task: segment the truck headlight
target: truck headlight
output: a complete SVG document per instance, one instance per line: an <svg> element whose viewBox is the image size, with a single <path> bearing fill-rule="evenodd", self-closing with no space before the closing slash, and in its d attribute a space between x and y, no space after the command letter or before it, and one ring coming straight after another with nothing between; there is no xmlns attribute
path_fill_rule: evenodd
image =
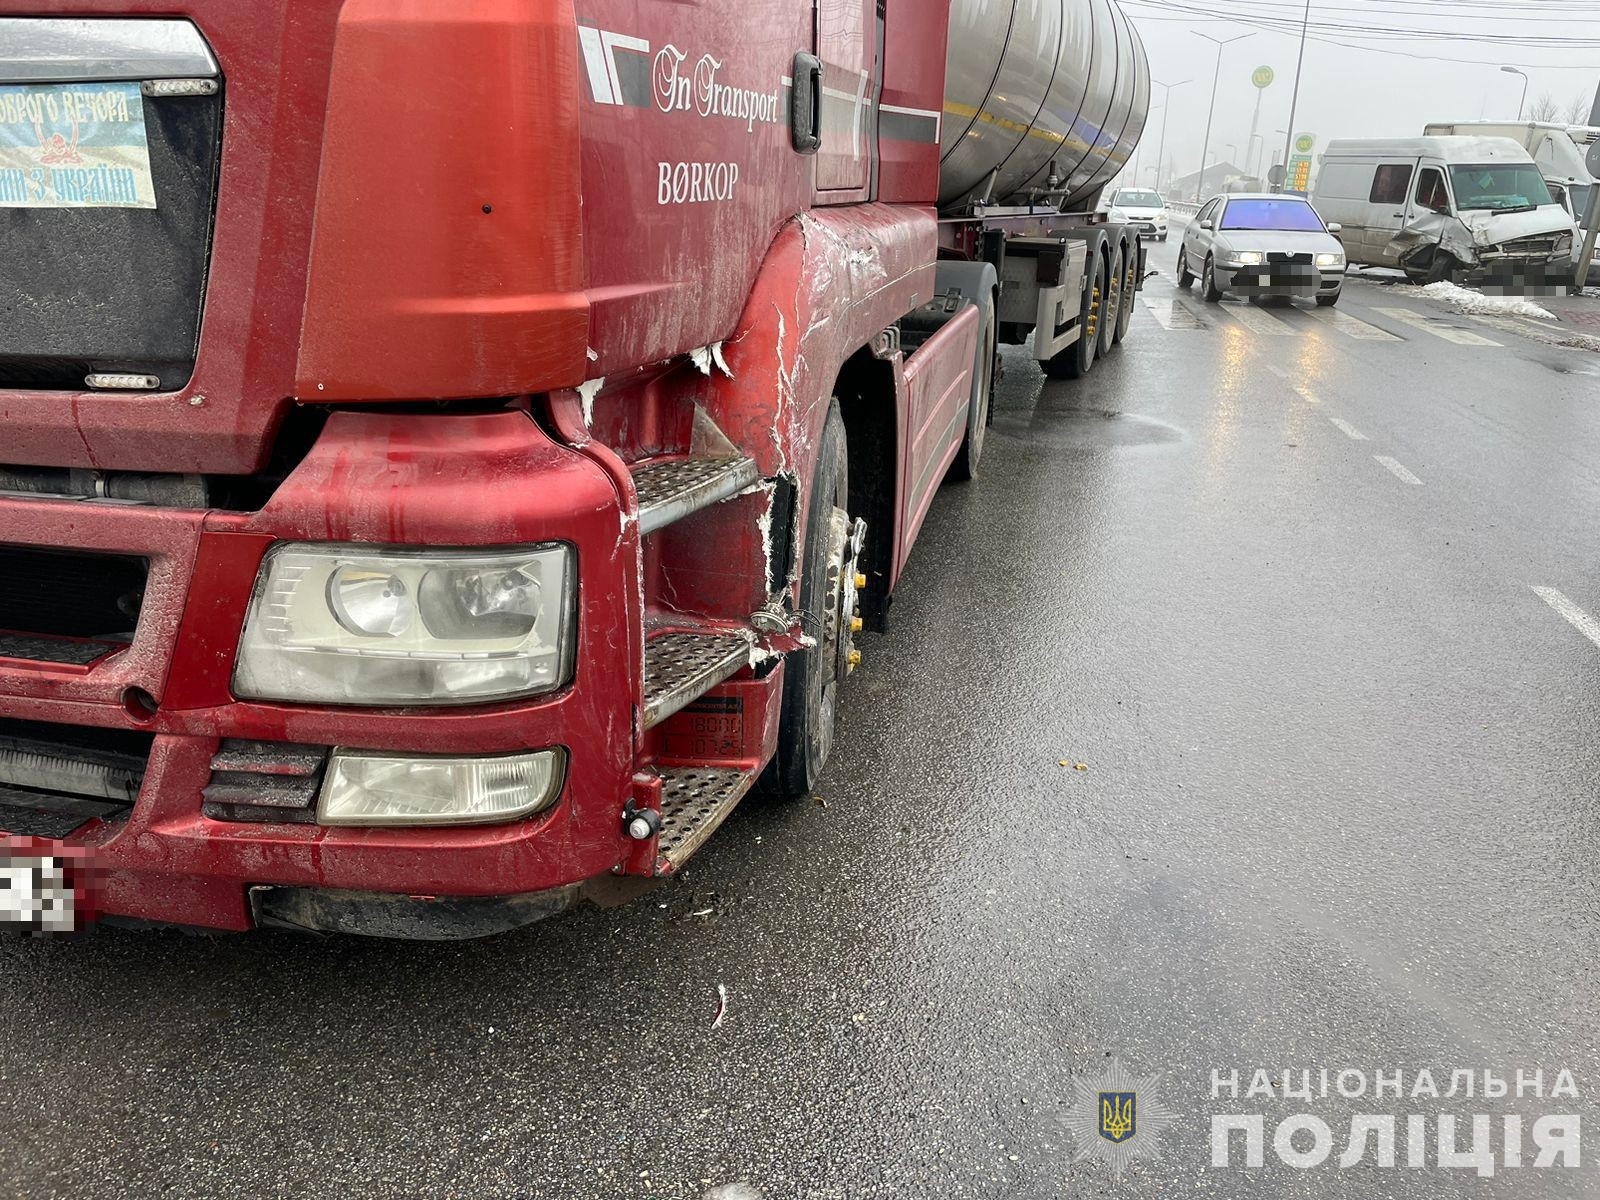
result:
<svg viewBox="0 0 1600 1200"><path fill-rule="evenodd" d="M565 764L564 751L553 749L527 754L479 757L404 756L339 748L333 752L318 801L317 822L330 826L397 826L481 824L518 820L548 807L559 793Z"/></svg>
<svg viewBox="0 0 1600 1200"><path fill-rule="evenodd" d="M1345 264L1344 255L1339 253L1318 253L1315 258L1315 265L1320 268L1342 268Z"/></svg>
<svg viewBox="0 0 1600 1200"><path fill-rule="evenodd" d="M324 544L286 544L272 549L261 569L240 645L233 686L241 698L358 705L467 703L532 695L563 686L571 671L574 577L572 548L558 543L513 550L383 550Z"/></svg>
<svg viewBox="0 0 1600 1200"><path fill-rule="evenodd" d="M1226 266L1258 266L1263 264L1265 260L1263 252L1235 252L1224 261Z"/></svg>

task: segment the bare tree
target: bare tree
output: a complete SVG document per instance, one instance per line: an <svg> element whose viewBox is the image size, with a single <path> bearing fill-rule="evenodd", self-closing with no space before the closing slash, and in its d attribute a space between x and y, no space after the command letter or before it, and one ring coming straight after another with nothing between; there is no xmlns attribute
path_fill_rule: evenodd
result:
<svg viewBox="0 0 1600 1200"><path fill-rule="evenodd" d="M1578 93L1569 104L1563 116L1566 123L1572 125L1586 124L1591 110L1590 100L1581 93Z"/></svg>
<svg viewBox="0 0 1600 1200"><path fill-rule="evenodd" d="M1526 119L1536 122L1552 122L1558 120L1561 114L1562 107L1549 92L1542 92L1532 103L1528 108L1526 114Z"/></svg>

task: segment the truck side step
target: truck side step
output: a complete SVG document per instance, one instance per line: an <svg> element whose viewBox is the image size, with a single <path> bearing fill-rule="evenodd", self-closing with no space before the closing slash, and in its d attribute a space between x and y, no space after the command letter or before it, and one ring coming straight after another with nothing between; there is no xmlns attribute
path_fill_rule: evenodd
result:
<svg viewBox="0 0 1600 1200"><path fill-rule="evenodd" d="M653 460L636 466L632 472L639 503L639 529L641 534L648 534L734 495L756 482L760 478L758 466L748 457L707 458L691 457Z"/></svg>
<svg viewBox="0 0 1600 1200"><path fill-rule="evenodd" d="M723 682L749 663L752 640L738 634L674 632L652 638L645 644L644 727L650 728L671 716L712 688Z"/></svg>
<svg viewBox="0 0 1600 1200"><path fill-rule="evenodd" d="M732 811L757 780L755 773L728 768L678 767L658 770L662 780L661 821L656 876L670 875L680 868Z"/></svg>

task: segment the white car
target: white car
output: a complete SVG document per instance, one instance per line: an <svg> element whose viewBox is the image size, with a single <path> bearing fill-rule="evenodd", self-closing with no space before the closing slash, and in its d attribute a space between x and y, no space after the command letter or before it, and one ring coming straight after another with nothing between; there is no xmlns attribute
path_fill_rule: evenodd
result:
<svg viewBox="0 0 1600 1200"><path fill-rule="evenodd" d="M1249 193L1215 196L1197 212L1184 234L1178 257L1178 285L1187 289L1199 276L1205 300L1218 303L1228 292L1238 292L1252 298L1270 296L1314 298L1319 306L1333 306L1340 297L1346 264L1344 249L1337 236L1340 225L1326 225L1310 203L1294 195Z"/></svg>
<svg viewBox="0 0 1600 1200"><path fill-rule="evenodd" d="M1165 203L1159 194L1153 190L1136 188L1124 188L1117 191L1110 201L1109 218L1112 222L1131 225L1137 228L1141 237L1153 237L1166 242L1168 233L1168 216Z"/></svg>

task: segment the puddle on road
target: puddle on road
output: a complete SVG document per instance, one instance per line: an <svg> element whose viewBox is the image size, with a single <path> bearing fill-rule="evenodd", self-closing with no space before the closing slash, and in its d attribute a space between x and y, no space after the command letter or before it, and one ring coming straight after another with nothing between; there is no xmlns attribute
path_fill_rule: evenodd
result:
<svg viewBox="0 0 1600 1200"><path fill-rule="evenodd" d="M1168 423L1142 416L1110 410L1054 407L1044 398L1034 409L1027 411L1001 411L996 414L991 430L992 434L1040 443L1053 448L1096 451L1172 444L1183 440L1181 431Z"/></svg>

